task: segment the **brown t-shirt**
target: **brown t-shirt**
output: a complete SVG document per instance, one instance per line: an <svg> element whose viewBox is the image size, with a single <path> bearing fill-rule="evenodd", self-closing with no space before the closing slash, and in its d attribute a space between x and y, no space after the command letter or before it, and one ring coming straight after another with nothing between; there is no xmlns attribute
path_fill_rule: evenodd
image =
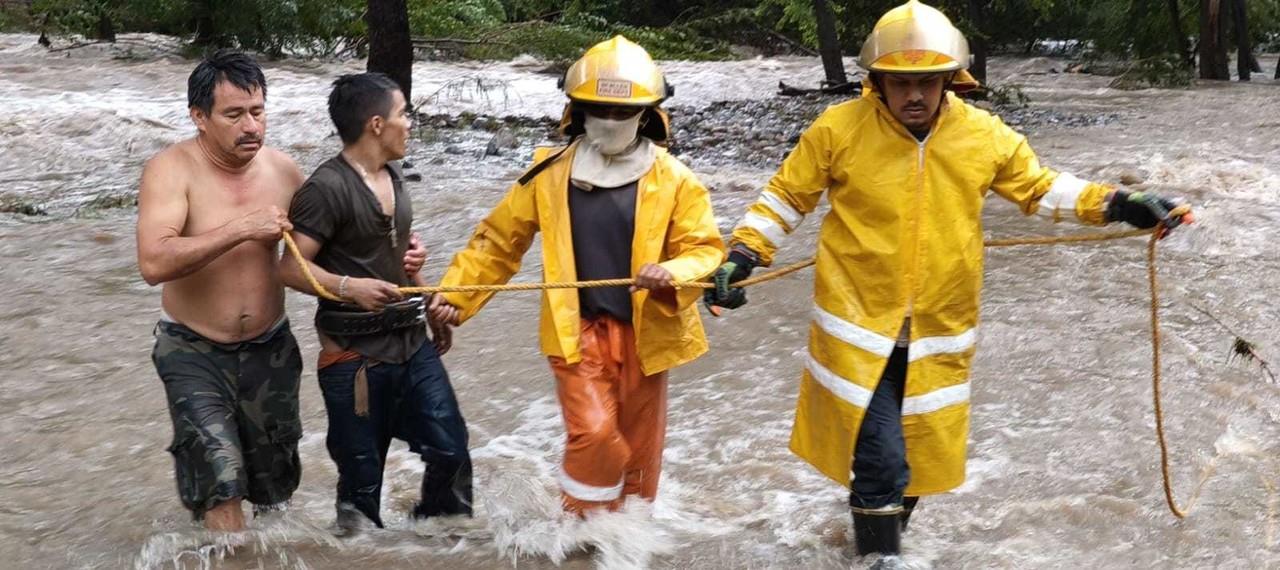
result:
<svg viewBox="0 0 1280 570"><path fill-rule="evenodd" d="M385 215L377 198L355 169L340 154L320 165L295 195L290 210L290 218L295 230L319 242L321 247L314 259L316 265L334 274L360 278L376 278L402 286L411 284L403 269L403 259L408 246L413 215L411 200L404 188L401 174L396 166L387 164L392 179L395 199L394 217ZM425 326L414 326L385 333L355 336L329 336L342 348L376 360L394 363L406 362L427 338ZM318 312L335 307L336 303L321 299Z"/></svg>

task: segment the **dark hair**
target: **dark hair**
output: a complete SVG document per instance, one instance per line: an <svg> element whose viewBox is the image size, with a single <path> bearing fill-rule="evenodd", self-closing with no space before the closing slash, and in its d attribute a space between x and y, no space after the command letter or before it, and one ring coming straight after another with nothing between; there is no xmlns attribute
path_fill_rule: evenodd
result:
<svg viewBox="0 0 1280 570"><path fill-rule="evenodd" d="M363 134L365 124L371 117L378 116L386 117L390 114L393 99L392 92L401 90L399 86L385 74L373 72L340 76L333 84L333 89L328 100L329 114L344 144L354 144Z"/></svg>
<svg viewBox="0 0 1280 570"><path fill-rule="evenodd" d="M214 102L214 90L218 84L225 81L247 92L251 92L255 88L260 89L265 99L267 91L266 80L261 68L253 58L241 52L232 50L220 50L199 63L188 78L188 100L189 108L198 108L207 114L211 113Z"/></svg>

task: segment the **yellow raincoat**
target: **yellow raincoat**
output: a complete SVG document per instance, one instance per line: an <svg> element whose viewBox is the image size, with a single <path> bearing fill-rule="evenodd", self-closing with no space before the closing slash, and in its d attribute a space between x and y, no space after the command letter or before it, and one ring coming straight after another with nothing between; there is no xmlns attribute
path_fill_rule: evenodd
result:
<svg viewBox="0 0 1280 570"><path fill-rule="evenodd" d="M466 248L455 256L441 284L446 286L466 284L498 284L507 282L518 270L536 232L543 232L543 275L546 282L575 281L576 274L568 204L569 176L576 144L526 185L515 184L485 220L481 222ZM713 216L707 191L690 170L660 147L653 168L638 181L632 257L632 276L646 263L657 263L669 271L677 281L696 281L711 274L724 259L724 245ZM632 320L641 367L645 375L656 374L697 358L708 349L696 303L702 289L682 289L677 291L673 302L652 298L646 289L632 294ZM580 316L577 289L560 289L544 291L540 329L541 350L547 355L563 357L570 364L581 361L579 346ZM471 318L491 298L492 293L448 293L444 298L461 311L463 320ZM538 148L533 161L536 165L559 149Z"/></svg>
<svg viewBox="0 0 1280 570"><path fill-rule="evenodd" d="M906 318L910 317L908 367L902 413L911 480L905 494L915 496L944 492L963 484L969 419L968 372L974 352L983 269L982 206L989 190L1019 205L1024 213L1101 225L1108 188L1041 167L1025 138L988 113L969 105L949 92L931 134L921 143L894 118L868 82L861 98L830 107L810 126L734 232L733 240L760 254L767 265L782 242L816 206L824 190L832 207L822 223L817 255L814 310L790 449L832 479L848 487L854 448L861 421Z"/></svg>

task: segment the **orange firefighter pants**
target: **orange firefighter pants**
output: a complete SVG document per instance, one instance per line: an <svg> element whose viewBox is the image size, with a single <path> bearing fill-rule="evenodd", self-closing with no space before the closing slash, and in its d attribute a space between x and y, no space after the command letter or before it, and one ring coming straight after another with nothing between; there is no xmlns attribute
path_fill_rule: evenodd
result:
<svg viewBox="0 0 1280 570"><path fill-rule="evenodd" d="M617 510L626 495L637 495L650 501L656 496L666 429L667 376L665 372L647 376L641 372L632 325L607 317L582 321L580 346L581 362L570 364L560 357L550 357L567 434L563 464L559 476L565 510L582 515L593 509Z"/></svg>

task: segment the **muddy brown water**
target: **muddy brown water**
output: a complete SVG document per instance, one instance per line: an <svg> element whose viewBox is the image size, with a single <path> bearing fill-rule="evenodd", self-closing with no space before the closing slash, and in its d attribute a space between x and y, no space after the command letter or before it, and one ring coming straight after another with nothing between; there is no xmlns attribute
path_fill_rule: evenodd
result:
<svg viewBox="0 0 1280 570"><path fill-rule="evenodd" d="M790 455L786 448L811 302L809 273L759 286L745 309L706 323L713 348L708 355L672 374L669 435L662 488L657 504L583 526L557 517L553 492L562 435L551 376L536 348L537 296L526 292L501 295L461 330L446 360L471 431L479 500L477 519L414 525L404 516L416 493L422 465L400 442L388 459L384 511L390 528L346 540L331 537L334 470L324 448L325 417L315 380L311 298L290 293L287 306L308 363L302 385L304 479L288 516L260 521L233 545L195 529L177 501L167 446L171 433L162 391L149 359L160 291L141 282L134 259L134 209L90 207L92 200L132 195L143 160L191 132L184 104L185 78L194 63L167 54L167 39L144 36L132 52L93 48L47 55L27 37L0 34L0 193L46 207L48 216L0 215L0 568L431 568L647 566L665 568L857 567L851 562L845 492ZM1160 251L1166 360L1165 403L1178 497L1184 502L1202 480L1197 507L1186 521L1175 520L1164 507L1153 427L1142 241L989 251L980 346L973 372L973 412L968 481L956 492L924 500L906 540L906 562L916 568L1200 567L1280 568L1280 393L1251 363L1228 359L1232 336L1192 308L1210 311L1277 364L1280 270L1274 235L1280 223L1280 88L1272 82L1204 84L1188 90L1116 91L1106 78L1049 72L1059 61L1027 57L992 61L994 79L1022 85L1035 107L1075 113L1118 113L1119 121L1080 129L1037 125L1027 134L1045 163L1080 176L1182 195L1198 205L1199 222L1165 241ZM487 134L456 130L414 142L410 158L425 179L412 185L417 229L432 250L427 275L437 279L452 254L526 164L533 133L505 157L482 157ZM440 112L470 111L540 117L558 114L560 97L534 61L492 64L417 64L415 87ZM271 62L268 142L289 151L308 172L339 148L322 106L331 79L360 63ZM667 63L681 105L771 97L779 80L800 84L819 74L816 59L793 58L722 63ZM693 153L686 158L709 187L722 229L728 231L771 172L747 165L701 164ZM997 199L991 201L983 222L993 237L1077 232L1077 228L1027 218ZM818 223L810 219L781 253L780 263L811 255ZM458 87L459 76L502 80L493 93ZM540 270L536 245L518 279L536 281ZM594 555L575 551L584 540L600 544Z"/></svg>

